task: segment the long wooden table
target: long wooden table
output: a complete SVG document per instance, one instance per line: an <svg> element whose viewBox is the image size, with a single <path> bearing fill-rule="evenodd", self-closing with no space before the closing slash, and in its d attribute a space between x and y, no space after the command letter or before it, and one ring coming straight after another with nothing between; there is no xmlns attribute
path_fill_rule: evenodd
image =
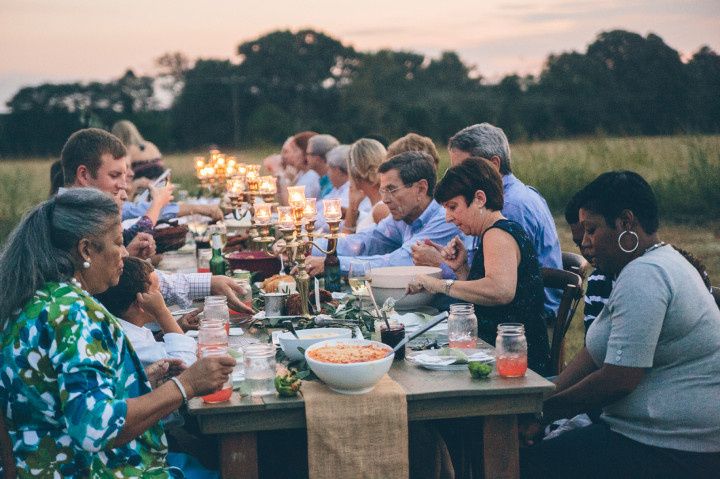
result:
<svg viewBox="0 0 720 479"><path fill-rule="evenodd" d="M402 361L396 361L388 374L404 388L407 394L408 420L413 421L475 417L483 417L484 469L487 478L519 478L519 445L517 431L517 414L541 412L543 395L555 388L550 382L531 371L524 378L508 379L493 376L486 380L472 380L467 371L427 371ZM222 478L258 478L257 433L261 431L305 428L304 401L300 398L282 399L272 395L260 397L239 397L235 391L230 401L218 404L205 404L198 397L190 401L189 412L196 416L202 433L219 435Z"/></svg>
<svg viewBox="0 0 720 479"><path fill-rule="evenodd" d="M408 420L413 421L482 417L485 477L490 478L519 478L519 445L517 431L517 415L538 412L542 410L543 396L554 389L553 384L530 370L524 378L506 379L493 375L487 380L472 380L467 371L428 371L402 361L396 361L388 374L405 389L407 396ZM271 395L260 397L241 397L234 391L230 401L218 404L204 404L200 398L191 399L188 411L197 418L201 432L205 434L218 435L220 444L220 461L222 478L259 478L257 444L257 433L263 431L306 428L304 402L301 397L286 399ZM191 257L183 258L179 255L160 265L172 270L181 270L188 266Z"/></svg>

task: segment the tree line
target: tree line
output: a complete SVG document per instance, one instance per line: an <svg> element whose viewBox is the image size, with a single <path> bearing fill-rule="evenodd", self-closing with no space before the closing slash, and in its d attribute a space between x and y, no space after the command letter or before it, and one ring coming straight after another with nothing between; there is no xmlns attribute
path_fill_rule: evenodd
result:
<svg viewBox="0 0 720 479"><path fill-rule="evenodd" d="M376 52L361 52L324 33L312 30L294 31L276 31L238 45L238 60L199 59L193 63L182 53L169 53L158 59L159 73L155 76L136 76L131 70L112 82L48 84L20 89L7 104L10 113L0 116L0 157L57 154L70 133L85 126L110 127L117 119L133 120L143 134L165 150L184 150L216 145L226 148L280 142L299 129L330 132L346 142L372 133L392 139L413 131L443 142L458 129L485 120L503 127L512 139L541 139L600 134L615 135L652 135L720 132L720 56L706 45L685 60L656 34L641 35L621 30L600 33L585 51L549 55L539 76L508 75L496 84L486 84L478 68L463 62L455 52L448 51L433 59L410 51L381 50ZM170 108L159 109L156 92L161 89L173 99Z"/></svg>

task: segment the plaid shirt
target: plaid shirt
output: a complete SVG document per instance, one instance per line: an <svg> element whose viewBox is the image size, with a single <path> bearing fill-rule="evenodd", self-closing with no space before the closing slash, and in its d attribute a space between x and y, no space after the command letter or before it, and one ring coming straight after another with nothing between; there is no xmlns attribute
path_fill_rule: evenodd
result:
<svg viewBox="0 0 720 479"><path fill-rule="evenodd" d="M191 307L193 300L203 298L211 294L211 273L196 273L184 274L180 273L170 274L161 272L156 270L159 278L161 293L167 305L177 305L183 308Z"/></svg>

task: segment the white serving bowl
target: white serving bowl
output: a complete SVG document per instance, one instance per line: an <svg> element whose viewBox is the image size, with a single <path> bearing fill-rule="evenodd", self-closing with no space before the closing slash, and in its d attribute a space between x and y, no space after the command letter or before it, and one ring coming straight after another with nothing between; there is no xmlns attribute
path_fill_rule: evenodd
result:
<svg viewBox="0 0 720 479"><path fill-rule="evenodd" d="M432 294L425 292L404 296L408 284L415 276L422 275L426 275L437 278L442 278L442 271L439 267L419 266L398 266L396 267L389 267L373 268L370 273L372 280L371 286L376 300L379 306L382 307L387 298L392 297L396 300L403 299L396 302L395 309L400 310L410 310L429 305L433 298Z"/></svg>
<svg viewBox="0 0 720 479"><path fill-rule="evenodd" d="M336 328L319 328L300 330L296 331L300 339L295 338L291 332L283 332L278 335L278 340L282 349L287 357L292 361L303 360L303 354L298 349L298 347L305 349L316 343L331 339L348 338L352 338L352 331L347 328Z"/></svg>
<svg viewBox="0 0 720 479"><path fill-rule="evenodd" d="M371 391L380 380L389 370L393 362L394 354L378 360L358 363L341 364L322 362L312 359L307 353L313 350L325 346L334 346L339 344L360 345L372 344L391 351L390 347L380 342L361 339L337 339L324 341L314 344L306 350L305 359L312 370L331 390L344 394L363 394Z"/></svg>

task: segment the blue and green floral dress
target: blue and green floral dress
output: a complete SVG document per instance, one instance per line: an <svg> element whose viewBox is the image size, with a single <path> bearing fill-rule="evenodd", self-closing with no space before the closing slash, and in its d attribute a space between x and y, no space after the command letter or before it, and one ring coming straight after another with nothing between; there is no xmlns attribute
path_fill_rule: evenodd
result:
<svg viewBox="0 0 720 479"><path fill-rule="evenodd" d="M140 361L115 318L86 292L68 283L48 283L11 319L2 334L0 377L0 408L6 417L19 477L124 477L143 477L152 478L183 477L182 472L166 465L167 441L162 427L159 422L125 445L111 448L110 444L123 429L127 410L126 400L151 392L151 388Z"/></svg>

